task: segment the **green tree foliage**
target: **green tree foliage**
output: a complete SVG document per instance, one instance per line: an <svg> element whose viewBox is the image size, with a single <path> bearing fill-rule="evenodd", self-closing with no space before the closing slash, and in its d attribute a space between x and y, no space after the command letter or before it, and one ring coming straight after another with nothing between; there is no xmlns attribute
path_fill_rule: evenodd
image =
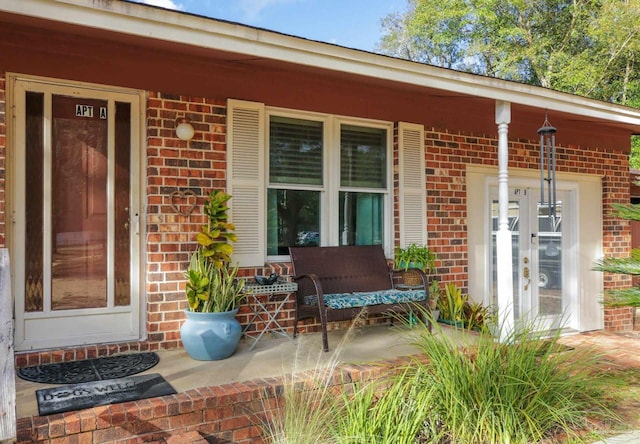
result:
<svg viewBox="0 0 640 444"><path fill-rule="evenodd" d="M383 35L378 48L382 53L443 67L540 86L592 98L640 108L640 0L447 0L407 0L407 9L403 12L392 14L382 20ZM640 169L640 137L633 137L629 166Z"/></svg>
<svg viewBox="0 0 640 444"><path fill-rule="evenodd" d="M640 108L640 0L407 0L406 11L386 16L382 22L383 34L378 48L382 53L443 67L535 85L614 103ZM595 269L607 272L640 275L640 250L633 250L629 258L605 258L595 264ZM640 287L610 293L606 302L610 305L640 305ZM640 169L640 136L633 136L631 143L630 167ZM640 206L617 206L616 210L623 219L640 220Z"/></svg>
<svg viewBox="0 0 640 444"><path fill-rule="evenodd" d="M640 0L535 0L408 0L406 12L389 15L382 20L383 36L379 44L380 51L387 54L449 68L531 84L616 103L640 106Z"/></svg>
<svg viewBox="0 0 640 444"><path fill-rule="evenodd" d="M605 257L595 263L594 270L612 273L623 274L633 276L640 276L640 249L631 249L630 256L621 258L613 257ZM636 287L627 288L608 292L605 304L609 306L633 306L640 307L640 287ZM612 205L617 216L623 219L635 221L640 221L640 205L619 205Z"/></svg>

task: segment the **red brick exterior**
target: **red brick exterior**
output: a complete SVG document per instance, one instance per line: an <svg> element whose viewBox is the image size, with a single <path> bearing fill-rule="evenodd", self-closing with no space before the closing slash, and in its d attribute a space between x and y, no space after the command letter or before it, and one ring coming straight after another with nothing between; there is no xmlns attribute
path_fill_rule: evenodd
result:
<svg viewBox="0 0 640 444"><path fill-rule="evenodd" d="M466 185L466 165L497 165L497 139L484 136L469 135L440 130L432 129L426 133L428 219L429 246L437 255L439 260L437 274L440 280L446 282L452 281L466 289L468 276L467 264L468 258L467 244ZM627 256L631 248L631 231L629 222L615 217L611 213L611 205L615 203L630 203L629 175L627 155L623 153L583 147L562 145L557 148L557 171L601 176L603 191L603 248L605 256ZM537 141L520 140L509 142L509 167L538 170L539 166L539 149ZM605 309L605 329L612 331L625 331L633 329L633 310L628 308L615 309ZM606 273L604 279L605 290L631 286L631 277Z"/></svg>
<svg viewBox="0 0 640 444"><path fill-rule="evenodd" d="M226 189L226 100L175 96L153 92L148 95L147 110L146 179L146 283L147 339L140 343L100 345L60 351L21 353L17 355L17 366L105 355L133 350L173 349L180 346L179 328L184 317L182 311L186 306L183 275L190 253L195 247L195 234L204 220L201 210L206 195L213 189ZM497 165L497 138L492 136L468 134L428 127L425 133L428 242L438 259L436 277L442 282L455 282L466 291L468 284L466 165ZM611 216L610 204L630 202L628 158L624 153L576 146L558 146L558 170L603 177L604 237L604 254L616 256L628 254L631 243L629 223ZM538 152L537 141L519 140L510 142L509 167L538 169ZM4 208L5 196L4 175L6 154L4 92L4 79L0 78L0 188L0 209ZM198 196L196 209L189 215L177 214L172 207L171 192L191 190ZM605 314L605 327L611 330L627 330L632 328L632 309L607 310ZM176 118L187 115L197 131L192 141L177 140L174 131ZM267 274L275 271L286 277L290 274L290 264L266 264L264 268L242 270L242 275ZM394 134L394 178L395 188L394 221L396 240L398 231L397 170L397 134ZM620 288L631 285L630 277L606 274L605 288ZM283 324L292 327L293 305L288 304L282 315ZM245 305L239 315L240 322L247 324L251 312ZM0 211L0 245L4 246L4 211ZM190 202L187 198L182 202L174 199L174 204L186 213ZM317 324L307 323L301 332L317 330ZM338 323L333 328L344 327Z"/></svg>
<svg viewBox="0 0 640 444"><path fill-rule="evenodd" d="M265 418L278 413L277 407L283 405L283 387L294 380L289 378L268 378L195 389L173 395L117 404L58 414L20 418L17 424L17 444L24 444L33 442L55 444L92 443L177 442L205 442L197 440L198 436L206 438L206 442L219 442L242 444L259 444L265 442L262 428L265 424ZM410 363L410 358L401 358L368 365L346 365L334 372L326 382L328 390L351 392L360 383L389 377ZM312 370L295 376L295 389L303 389L305 380L312 387L317 387L319 377L325 378ZM323 387L326 379L322 379Z"/></svg>

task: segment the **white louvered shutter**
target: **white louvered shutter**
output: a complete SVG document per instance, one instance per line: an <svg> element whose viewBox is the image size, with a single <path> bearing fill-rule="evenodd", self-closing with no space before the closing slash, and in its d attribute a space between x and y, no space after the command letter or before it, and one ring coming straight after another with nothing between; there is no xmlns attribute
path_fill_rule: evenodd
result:
<svg viewBox="0 0 640 444"><path fill-rule="evenodd" d="M399 184L400 246L405 247L413 243L420 245L426 245L427 240L426 221L426 196L424 130L422 125L400 122L398 126L399 142Z"/></svg>
<svg viewBox="0 0 640 444"><path fill-rule="evenodd" d="M265 113L263 104L229 99L227 108L228 140L228 189L232 197L230 201L230 222L235 224L238 240L234 244L232 262L244 267L264 265L266 251L265 232L265 195L264 186L265 164L265 133L264 129Z"/></svg>

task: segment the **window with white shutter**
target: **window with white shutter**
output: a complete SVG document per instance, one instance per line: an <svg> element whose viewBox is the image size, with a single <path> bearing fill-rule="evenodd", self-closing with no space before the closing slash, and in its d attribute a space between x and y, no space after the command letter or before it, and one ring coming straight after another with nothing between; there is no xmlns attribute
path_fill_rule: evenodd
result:
<svg viewBox="0 0 640 444"><path fill-rule="evenodd" d="M234 223L238 240L234 243L233 262L243 266L263 266L265 261L265 226L264 222L265 202L264 186L265 180L265 157L264 128L265 112L263 104L229 99L228 104L228 191L232 196L230 207L230 222Z"/></svg>
<svg viewBox="0 0 640 444"><path fill-rule="evenodd" d="M389 254L393 247L391 189L391 136L393 127L392 123L267 107L259 103L228 100L228 149L231 220L236 226L238 241L234 246L233 260L243 266L262 266L265 261L287 260L289 246L340 245L382 245ZM419 202L424 193L416 195L419 185L407 180L411 190L404 195L405 205L411 205L411 196ZM417 138L417 150L409 143L409 165L421 156L420 133L412 135ZM407 208L410 214L416 208Z"/></svg>
<svg viewBox="0 0 640 444"><path fill-rule="evenodd" d="M399 144L399 184L400 246L405 247L413 243L420 245L425 245L427 241L425 161L424 140L424 130L422 125L400 122L398 126Z"/></svg>

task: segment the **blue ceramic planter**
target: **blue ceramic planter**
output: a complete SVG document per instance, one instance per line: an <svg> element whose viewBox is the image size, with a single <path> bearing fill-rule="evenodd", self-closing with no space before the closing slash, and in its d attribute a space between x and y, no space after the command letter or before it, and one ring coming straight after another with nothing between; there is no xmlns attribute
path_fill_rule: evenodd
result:
<svg viewBox="0 0 640 444"><path fill-rule="evenodd" d="M231 356L236 350L242 334L242 327L235 317L239 309L226 312L204 313L185 311L187 319L182 326L180 330L182 343L185 349L192 358L198 360L220 360Z"/></svg>

